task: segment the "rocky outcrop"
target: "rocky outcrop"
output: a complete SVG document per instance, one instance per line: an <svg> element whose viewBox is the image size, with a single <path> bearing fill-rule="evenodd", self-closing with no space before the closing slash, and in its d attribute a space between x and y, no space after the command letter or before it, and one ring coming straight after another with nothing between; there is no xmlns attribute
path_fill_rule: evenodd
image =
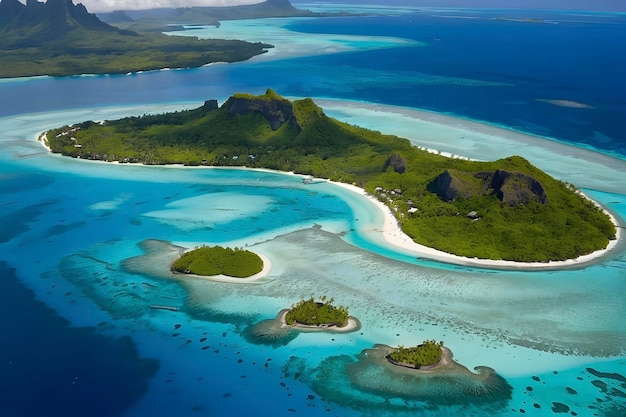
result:
<svg viewBox="0 0 626 417"><path fill-rule="evenodd" d="M431 182L428 187L429 191L434 192L444 201L451 201L461 197L467 199L486 193L483 183L475 178L471 173L466 173L454 170L446 170Z"/></svg>
<svg viewBox="0 0 626 417"><path fill-rule="evenodd" d="M406 171L407 167L407 162L404 157L397 153L393 153L386 161L384 166L383 171L386 171L391 166L396 173L402 174Z"/></svg>
<svg viewBox="0 0 626 417"><path fill-rule="evenodd" d="M209 111L214 110L218 108L218 102L216 99L212 99L210 100L206 100L202 106L204 110Z"/></svg>
<svg viewBox="0 0 626 417"><path fill-rule="evenodd" d="M230 114L247 114L253 112L260 113L269 123L272 130L276 132L282 125L286 123L299 132L301 129L298 122L291 103L287 100L277 98L273 98L246 96L233 96L228 99L224 106Z"/></svg>
<svg viewBox="0 0 626 417"><path fill-rule="evenodd" d="M473 173L467 173L451 170L446 170L432 181L429 186L429 190L436 193L442 200L451 201L461 197L467 199L482 195L493 194L501 201L511 206L524 205L532 201L536 201L545 205L549 204L547 195L541 183L535 178L523 173L501 170Z"/></svg>
<svg viewBox="0 0 626 417"><path fill-rule="evenodd" d="M548 204L548 198L543 187L539 181L532 177L522 173L516 172L510 172L503 170L498 170L492 173L489 172L476 174L475 176L482 179L493 191L500 200L511 206L523 204L528 204L532 199L542 204Z"/></svg>

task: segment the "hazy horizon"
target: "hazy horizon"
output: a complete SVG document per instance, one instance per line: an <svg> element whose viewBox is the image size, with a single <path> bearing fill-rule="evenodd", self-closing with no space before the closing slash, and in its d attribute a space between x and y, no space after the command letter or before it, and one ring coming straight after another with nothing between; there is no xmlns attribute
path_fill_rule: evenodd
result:
<svg viewBox="0 0 626 417"><path fill-rule="evenodd" d="M582 0L385 0L341 0L337 1L321 0L290 0L293 5L304 5L312 3L359 4L365 4L387 6L444 7L467 8L503 8L526 9L544 9L577 10L626 12L626 2L619 0L602 0L598 1ZM199 7L219 7L261 3L266 0L84 0L80 1L72 0L76 4L82 3L91 13L106 12L118 10L134 10L160 8ZM26 0L20 0L23 4Z"/></svg>
<svg viewBox="0 0 626 417"><path fill-rule="evenodd" d="M378 0L338 0L330 3L343 4L363 4L391 6L436 7L471 8L522 9L544 9L567 10L610 11L620 12L626 11L626 2L619 0L600 0L596 1L586 0L390 0L386 1ZM329 3L329 0L306 0L298 1L292 0L292 4L303 3Z"/></svg>

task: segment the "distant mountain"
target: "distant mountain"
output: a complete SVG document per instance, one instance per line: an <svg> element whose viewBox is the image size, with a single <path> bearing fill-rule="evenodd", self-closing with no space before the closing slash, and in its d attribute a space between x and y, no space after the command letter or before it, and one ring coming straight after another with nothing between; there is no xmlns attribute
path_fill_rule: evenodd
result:
<svg viewBox="0 0 626 417"><path fill-rule="evenodd" d="M105 22L114 24L117 23L132 22L135 20L129 17L127 13L121 10L117 10L119 11L115 11L108 13L100 14L96 15Z"/></svg>
<svg viewBox="0 0 626 417"><path fill-rule="evenodd" d="M124 26L144 30L163 30L166 25L174 23L184 24L217 25L223 20L256 19L261 18L323 16L336 16L341 15L345 13L318 13L307 10L298 9L291 4L289 0L268 0L260 3L247 5L212 7L191 7L169 8L159 8L143 10L124 10L125 15L136 22L133 26ZM103 21L123 26L118 19L120 11L109 13L103 13L97 14Z"/></svg>
<svg viewBox="0 0 626 417"><path fill-rule="evenodd" d="M95 15L88 12L84 5L80 4L74 5L72 0L49 0L45 3L34 0L27 0L26 6L17 0L0 0L0 31L5 41L0 40L0 45L8 41L19 41L21 46L37 45L42 41L47 41L60 38L73 31L80 30L86 30L92 32L103 32L133 35L134 33L116 28L102 21Z"/></svg>

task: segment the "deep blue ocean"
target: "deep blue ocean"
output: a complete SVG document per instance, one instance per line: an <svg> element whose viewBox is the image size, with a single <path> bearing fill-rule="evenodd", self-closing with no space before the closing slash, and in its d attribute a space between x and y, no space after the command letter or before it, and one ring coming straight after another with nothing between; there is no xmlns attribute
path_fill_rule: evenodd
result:
<svg viewBox="0 0 626 417"><path fill-rule="evenodd" d="M287 295L257 290L239 313L227 308L247 296L244 290L210 286L197 297L191 287L124 270L122 260L143 254L139 244L146 239L181 242L226 242L278 230L286 234L305 224L339 221L347 223L348 242L365 242L349 204L333 193L302 188L299 180L272 174L190 172L182 169L157 169L146 175L141 167L126 167L114 173L109 167L87 168L84 162L49 158L33 140L29 126L47 129L83 110L95 120L108 109L175 104L226 98L235 92L261 93L270 87L283 96L329 98L421 109L502 126L596 150L626 160L626 18L625 14L456 10L420 11L388 15L292 20L285 26L294 32L396 37L416 41L403 46L302 57L215 65L196 69L105 76L47 77L0 81L0 310L6 322L0 336L0 416L156 416L301 415L376 416L549 415L560 412L607 416L626 415L624 345L626 338L620 320L625 312L626 255L623 246L604 263L564 272L524 273L483 270L411 260L412 264L366 243L352 245L309 229L306 236L265 244L299 248L304 257L346 257L326 269L302 271L292 265L284 278ZM275 307L290 297L307 296L312 284L296 282L298 277L319 277L322 287L333 284L321 277L351 275L350 256L372 263L371 272L394 282L416 274L435 288L449 282L467 283L468 301L458 294L435 304L445 319L431 326L450 338L495 340L541 351L580 357L580 362L540 375L518 375L507 381L512 386L508 399L485 404L408 401L384 392L362 392L348 384L355 379L333 373L370 345L379 325L365 322L362 335L340 343L343 354L333 351L334 335L308 347L303 336L287 347L259 347L243 340L244 328L256 320L271 318ZM385 288L373 292L392 307L431 313L427 297L417 302L394 298ZM479 300L480 286L520 289L520 300L513 290L507 302ZM587 192L622 214L626 209L626 184L622 193ZM231 201L233 190L250 199L249 211L217 206L207 195ZM354 300L373 298L365 281L357 290L338 284L335 290ZM194 218L202 207L217 216L233 210L235 216L221 222ZM519 341L537 327L548 335L522 346ZM181 308L177 314L151 310L150 305L167 303ZM497 323L509 314L520 322L511 328ZM563 294L552 295L542 279L549 279ZM365 300L355 310L378 311ZM578 307L553 307L570 299ZM396 334L411 332L411 319ZM603 282L599 290L588 283L593 278ZM219 295L229 302L213 308ZM604 358L591 369L585 362ZM495 277L507 285L492 284Z"/></svg>
<svg viewBox="0 0 626 417"><path fill-rule="evenodd" d="M328 19L293 25L294 31L395 36L428 43L427 47L409 47L327 56L323 64L325 68L342 67L353 71L356 87L345 95L350 98L433 110L517 128L523 131L590 145L605 150L612 150L623 155L626 151L624 128L626 121L626 29L626 15L615 15L610 18L566 16L562 14L538 13L503 14L512 18L532 18L555 23L531 23L492 19L504 12L492 12L475 19L462 19L434 17L423 14L364 18L356 25L349 19ZM419 80L423 75L502 83L502 87L482 86L478 83L410 82L411 78ZM590 111L577 111L536 100L556 98L580 102L595 108ZM390 77L391 83L376 79L371 82L359 82L359 74L369 75L372 71ZM304 87L299 94L334 95L336 90L311 85L311 93ZM304 67L317 65L318 59L306 58L301 63ZM406 78L407 82L393 83L394 77Z"/></svg>

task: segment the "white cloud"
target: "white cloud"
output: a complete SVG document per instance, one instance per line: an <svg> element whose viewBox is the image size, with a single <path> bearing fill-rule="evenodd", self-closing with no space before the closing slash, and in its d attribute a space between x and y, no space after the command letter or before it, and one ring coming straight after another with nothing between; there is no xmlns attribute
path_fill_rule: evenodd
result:
<svg viewBox="0 0 626 417"><path fill-rule="evenodd" d="M90 13L100 12L104 12L116 10L131 10L170 7L214 6L230 6L248 4L254 4L263 2L265 0L73 0L75 4L82 3Z"/></svg>

